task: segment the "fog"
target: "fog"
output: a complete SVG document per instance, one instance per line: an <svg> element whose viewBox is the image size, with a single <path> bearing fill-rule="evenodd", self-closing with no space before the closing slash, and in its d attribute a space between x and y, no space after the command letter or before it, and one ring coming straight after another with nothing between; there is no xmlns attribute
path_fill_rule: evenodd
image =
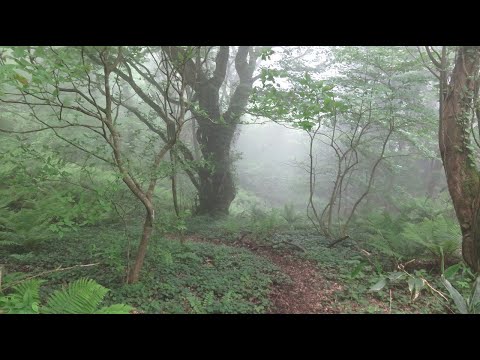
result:
<svg viewBox="0 0 480 360"><path fill-rule="evenodd" d="M108 302L125 301L146 312L162 313L311 312L351 311L358 299L366 312L373 294L389 286L404 293L393 301L391 292L373 299L392 312L392 304L413 302L428 283L445 286L443 274L466 291L478 271L480 139L477 78L480 72L480 48L427 46L115 46L0 46L0 286L4 263L10 274L26 273L22 282L44 274L55 274L45 294L49 295L70 276L83 274L99 283L80 280L72 288L101 289L100 282L113 289ZM16 276L7 276L7 293L0 287L0 312L51 313L69 311L71 291L60 296L68 305L41 298L40 281L27 283L30 287L17 287ZM86 309L98 313L133 310L121 303L95 311L98 302ZM403 290L395 282L401 278L409 283ZM56 272L75 269L85 272L60 274ZM34 294L31 304L21 291ZM427 310L445 309L445 303Z"/></svg>
<svg viewBox="0 0 480 360"><path fill-rule="evenodd" d="M291 203L298 207L305 207L306 197L308 190L308 174L303 165L308 159L308 136L299 130L289 129L279 124L269 123L261 125L253 124L239 126L237 138L234 144L234 151L240 157L234 165L236 172L239 186L262 198L268 207L281 207L285 204Z"/></svg>

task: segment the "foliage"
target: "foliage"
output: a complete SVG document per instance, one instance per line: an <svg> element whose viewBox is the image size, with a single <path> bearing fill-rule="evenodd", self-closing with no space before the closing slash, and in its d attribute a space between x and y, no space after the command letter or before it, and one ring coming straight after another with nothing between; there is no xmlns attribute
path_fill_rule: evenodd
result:
<svg viewBox="0 0 480 360"><path fill-rule="evenodd" d="M333 92L334 85L326 83L325 81L315 79L307 71L300 77L289 76L289 89L282 88L275 81L273 76L267 78L268 82L264 81L261 88L255 88L251 98L252 112L259 116L275 119L296 128L302 129L309 132L313 130L324 116L330 116L335 112L337 108L343 109L345 105L335 100L335 96Z"/></svg>
<svg viewBox="0 0 480 360"><path fill-rule="evenodd" d="M65 235L60 243L52 239L46 241L33 258L26 263L13 262L9 257L9 253L7 247L0 252L0 263L6 263L10 271L25 271L25 263L31 271L39 272L64 266L95 262L100 265L65 271L60 271L45 275L48 282L44 289L46 293L53 293L58 285L71 281L72 277L87 277L107 286L111 291L105 295L105 306L117 303L127 303L146 313L188 313L197 312L220 313L265 313L272 307L269 297L270 289L273 283L282 283L288 280L271 262L244 249L208 243L198 243L186 241L182 244L178 239L166 239L157 233L152 236L149 252L145 260L145 268L142 281L137 284L128 285L124 283L128 244L129 240L140 238L136 225L132 223L127 229L128 238L121 224L113 224L109 226L83 228L81 233L70 233ZM195 299L203 303L195 309L190 303L195 304ZM210 297L209 293L213 293L213 300L203 300Z"/></svg>
<svg viewBox="0 0 480 360"><path fill-rule="evenodd" d="M296 212L294 207L293 204L285 204L284 207L282 216L287 222L290 226L293 226L297 221L301 219L301 215Z"/></svg>
<svg viewBox="0 0 480 360"><path fill-rule="evenodd" d="M432 219L425 219L418 224L406 223L400 236L406 241L413 241L421 246L429 252L432 256L437 258L439 262L443 260L444 257L448 258L454 255L459 251L461 243L461 236L459 226L453 219L449 219L440 215Z"/></svg>
<svg viewBox="0 0 480 360"><path fill-rule="evenodd" d="M81 186L80 176L89 170L69 163L62 159L59 153L43 149L42 151L37 149L37 144L24 144L13 140L2 144L4 160L0 169L0 199L0 245L16 244L30 248L49 237L54 236L62 237L66 233L70 231L77 231L81 227L89 224L93 224L106 219L112 215L113 208L104 195L102 184L106 189L110 183L98 184L96 192L92 194Z"/></svg>
<svg viewBox="0 0 480 360"><path fill-rule="evenodd" d="M251 208L255 207L259 209L265 208L265 204L262 203L262 199L257 196L251 192L245 190L245 189L239 188L236 196L230 207L229 214L236 215L242 215L248 213Z"/></svg>
<svg viewBox="0 0 480 360"><path fill-rule="evenodd" d="M413 204L423 204L423 206L412 205L412 201L397 204L398 214L393 214L386 211L372 211L363 218L357 218L355 224L357 228L357 238L362 239L365 244L384 256L393 260L396 264L410 261L414 259L433 260L440 266L443 261L451 262L457 258L459 254L461 236L459 227L456 221L446 213L440 203L430 203L427 207L425 199L414 199Z"/></svg>
<svg viewBox="0 0 480 360"><path fill-rule="evenodd" d="M156 223L156 230L163 234L172 232L179 233L183 233L187 228L186 223L187 225L187 219L191 216L191 212L188 210L186 210L181 212L178 217L175 213L171 213L166 212L162 213L159 219Z"/></svg>
<svg viewBox="0 0 480 360"><path fill-rule="evenodd" d="M460 294L458 290L454 288L444 275L442 275L441 280L444 285L448 291L459 313L464 314L480 314L480 276L476 278L476 279L472 285L469 296L465 298Z"/></svg>
<svg viewBox="0 0 480 360"><path fill-rule="evenodd" d="M39 313L40 299L39 290L43 280L32 279L13 286L14 293L7 295L0 296L0 313L19 314L32 314Z"/></svg>
<svg viewBox="0 0 480 360"><path fill-rule="evenodd" d="M429 283L423 278L424 274L420 271L416 271L414 275L411 274L405 271L398 271L389 273L381 277L379 281L372 286L371 285L370 291L378 291L382 290L385 286L390 285L396 284L402 280L406 280L411 297L412 301L416 300L419 296L421 292L426 286Z"/></svg>
<svg viewBox="0 0 480 360"><path fill-rule="evenodd" d="M250 231L253 233L253 236L256 240L263 241L272 236L274 232L280 228L282 220L277 210L273 209L267 212L266 212L255 207L251 208L251 222L249 226Z"/></svg>
<svg viewBox="0 0 480 360"><path fill-rule="evenodd" d="M18 284L13 286L13 293L0 297L0 313L15 314L122 314L128 314L133 308L124 304L116 304L105 307L99 308L100 304L109 290L92 280L83 278L70 283L66 289L57 290L47 298L45 305L41 305L40 294L40 285L45 281L34 279L26 280Z"/></svg>

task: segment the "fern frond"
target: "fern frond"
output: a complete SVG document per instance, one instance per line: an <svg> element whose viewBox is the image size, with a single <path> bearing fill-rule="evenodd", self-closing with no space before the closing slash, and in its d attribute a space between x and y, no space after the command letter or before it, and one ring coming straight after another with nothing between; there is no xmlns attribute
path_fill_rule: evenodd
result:
<svg viewBox="0 0 480 360"><path fill-rule="evenodd" d="M94 280L83 278L69 284L67 289L55 291L50 297L47 302L47 304L42 310L43 313L58 314L93 314L109 290L94 281Z"/></svg>
<svg viewBox="0 0 480 360"><path fill-rule="evenodd" d="M0 240L0 246L19 246L20 244L18 242L5 240Z"/></svg>
<svg viewBox="0 0 480 360"><path fill-rule="evenodd" d="M15 314L33 314L38 313L38 306L40 299L39 289L44 280L31 279L23 282L17 285L13 286L14 293L6 296L0 297L0 309L2 313Z"/></svg>
<svg viewBox="0 0 480 360"><path fill-rule="evenodd" d="M40 286L45 280L34 279L30 279L22 282L17 285L13 286L13 289L17 291L17 295L30 302L39 302L40 300L39 290Z"/></svg>

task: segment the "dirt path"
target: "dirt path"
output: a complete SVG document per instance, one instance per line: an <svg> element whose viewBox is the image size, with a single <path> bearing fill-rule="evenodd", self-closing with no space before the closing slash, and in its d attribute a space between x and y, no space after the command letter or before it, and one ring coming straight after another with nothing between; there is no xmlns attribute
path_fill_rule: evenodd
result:
<svg viewBox="0 0 480 360"><path fill-rule="evenodd" d="M332 313L339 313L340 309L336 306L334 293L341 290L341 286L334 282L324 279L318 271L318 268L310 261L293 256L290 252L276 250L269 247L260 247L247 239L243 239L241 242L227 243L217 239L209 239L193 236L189 236L184 240L198 242L209 242L220 244L245 248L259 255L267 258L292 279L291 284L278 284L273 286L270 296L273 306L270 313L285 314L309 314Z"/></svg>

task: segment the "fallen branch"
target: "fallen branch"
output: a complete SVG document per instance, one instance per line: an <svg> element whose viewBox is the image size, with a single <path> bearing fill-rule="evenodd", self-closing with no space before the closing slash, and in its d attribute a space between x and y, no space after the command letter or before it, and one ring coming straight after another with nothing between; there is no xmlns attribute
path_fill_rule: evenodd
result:
<svg viewBox="0 0 480 360"><path fill-rule="evenodd" d="M349 234L344 236L334 241L328 245L328 248L331 248L336 244L340 242L350 238Z"/></svg>
<svg viewBox="0 0 480 360"><path fill-rule="evenodd" d="M308 252L303 247L299 245L288 241L283 240L278 243L283 243L288 244L299 249L300 250L304 252Z"/></svg>
<svg viewBox="0 0 480 360"><path fill-rule="evenodd" d="M304 252L307 252L306 249L299 245L285 240L283 240L276 242L272 242L268 244L262 245L254 245L256 246L255 250L256 248L265 247L271 247L282 244L282 243L290 245Z"/></svg>
<svg viewBox="0 0 480 360"><path fill-rule="evenodd" d="M57 269L45 271L40 273L23 279L15 282L10 283L10 284L3 289L4 290L13 287L13 286L23 282L43 275L60 271L64 271L69 270L76 268L83 267L89 267L101 264L99 263L94 263L90 264L82 264L69 267L63 269L61 265Z"/></svg>

